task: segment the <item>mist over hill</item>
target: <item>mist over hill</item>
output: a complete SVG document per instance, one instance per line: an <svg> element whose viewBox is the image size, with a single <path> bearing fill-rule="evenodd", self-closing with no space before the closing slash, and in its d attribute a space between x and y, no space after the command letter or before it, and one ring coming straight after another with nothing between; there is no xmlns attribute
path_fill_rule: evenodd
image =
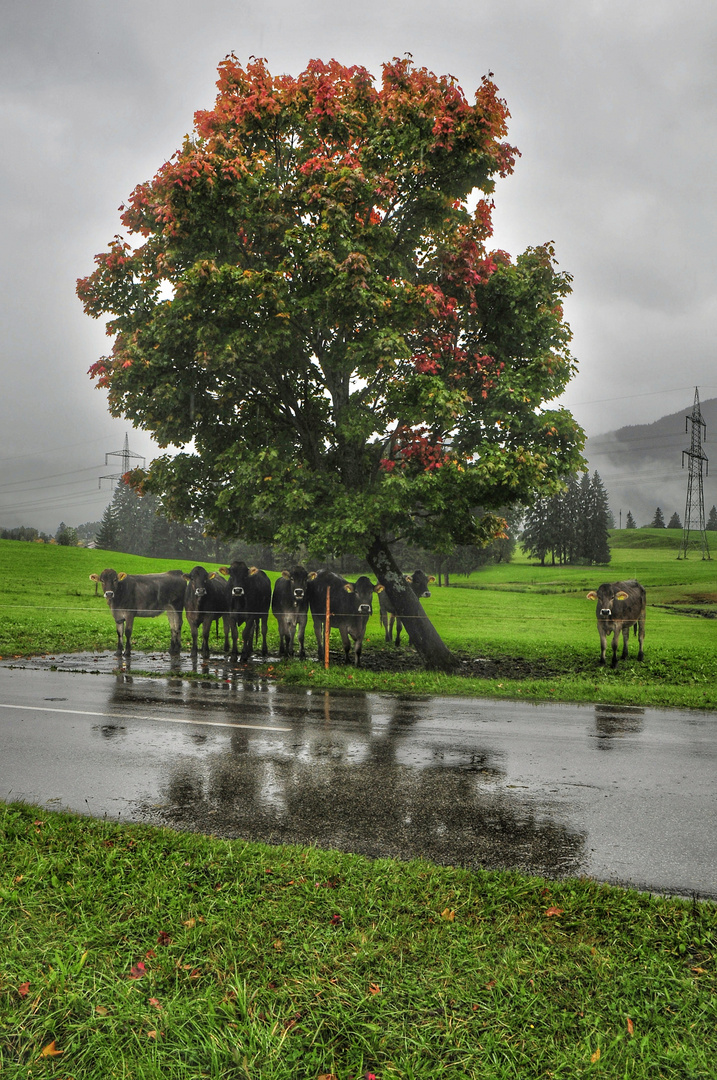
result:
<svg viewBox="0 0 717 1080"><path fill-rule="evenodd" d="M687 489L688 459L682 469L682 450L690 450L691 424L685 429L685 418L692 414L692 401L684 407L649 424L629 425L588 439L584 451L591 471L598 470L607 491L617 527L621 510L623 528L629 509L639 527L652 521L657 506L661 507L666 524L675 510L683 523ZM702 417L706 424L706 439L703 434L703 451L711 461L708 476L703 471L705 509L706 515L717 500L717 397L701 402ZM715 451L710 449L714 441Z"/></svg>

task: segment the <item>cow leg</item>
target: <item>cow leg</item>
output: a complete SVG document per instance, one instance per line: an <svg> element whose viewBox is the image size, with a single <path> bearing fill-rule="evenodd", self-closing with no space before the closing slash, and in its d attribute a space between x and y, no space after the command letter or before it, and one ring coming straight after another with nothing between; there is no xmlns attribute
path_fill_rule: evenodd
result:
<svg viewBox="0 0 717 1080"><path fill-rule="evenodd" d="M232 641L232 645L230 658L231 662L236 662L238 655L238 626L236 618L230 615L229 618L229 627Z"/></svg>
<svg viewBox="0 0 717 1080"><path fill-rule="evenodd" d="M129 656L131 652L131 640L134 618L134 614L129 614L125 616L124 625L124 641L125 645L124 652L126 656Z"/></svg>
<svg viewBox="0 0 717 1080"><path fill-rule="evenodd" d="M313 616L313 622L315 635L317 643L318 657L320 661L324 655L325 648L324 643L324 621L321 617Z"/></svg>
<svg viewBox="0 0 717 1080"><path fill-rule="evenodd" d="M222 619L224 634L224 653L225 655L229 653L229 637L231 621L227 615L222 615Z"/></svg>
<svg viewBox="0 0 717 1080"><path fill-rule="evenodd" d="M307 614L303 614L299 616L298 623L299 655L299 659L303 661L306 657L305 646L304 641L307 622Z"/></svg>
<svg viewBox="0 0 717 1080"><path fill-rule="evenodd" d="M645 632L645 619L643 615L636 626L636 630L638 633L639 650L637 659L641 662L644 658L644 652L643 647Z"/></svg>
<svg viewBox="0 0 717 1080"><path fill-rule="evenodd" d="M612 669L616 669L618 665L617 652L620 634L619 630L616 627L613 631L612 650L612 658L611 665Z"/></svg>
<svg viewBox="0 0 717 1080"><path fill-rule="evenodd" d="M598 628L600 640L600 646L601 648L599 664L604 667L606 660L606 639L607 637L605 629L598 623Z"/></svg>
<svg viewBox="0 0 717 1080"><path fill-rule="evenodd" d="M244 629L242 633L242 653L239 659L240 663L245 664L254 651L254 632L255 628L254 623L254 615L248 617L244 625Z"/></svg>
<svg viewBox="0 0 717 1080"><path fill-rule="evenodd" d="M403 625L400 618L396 615L396 630L395 645L398 646L400 645L400 638L401 632Z"/></svg>
<svg viewBox="0 0 717 1080"><path fill-rule="evenodd" d="M622 630L623 641L622 660L627 660L629 653L629 637L631 626L630 624L624 624Z"/></svg>
<svg viewBox="0 0 717 1080"><path fill-rule="evenodd" d="M268 654L267 638L268 622L268 614L264 615L262 614L256 622L261 623L262 644L262 657L266 657Z"/></svg>
<svg viewBox="0 0 717 1080"><path fill-rule="evenodd" d="M168 609L167 614L170 627L170 653L179 653L181 650L181 640L182 612L175 609Z"/></svg>
<svg viewBox="0 0 717 1080"><path fill-rule="evenodd" d="M349 664L350 662L349 656L350 646L349 634L347 628L341 625L340 631L345 657L345 664Z"/></svg>
<svg viewBox="0 0 717 1080"><path fill-rule="evenodd" d="M202 649L201 651L203 659L208 659L210 656L210 638L213 621L211 615L205 615L202 621Z"/></svg>

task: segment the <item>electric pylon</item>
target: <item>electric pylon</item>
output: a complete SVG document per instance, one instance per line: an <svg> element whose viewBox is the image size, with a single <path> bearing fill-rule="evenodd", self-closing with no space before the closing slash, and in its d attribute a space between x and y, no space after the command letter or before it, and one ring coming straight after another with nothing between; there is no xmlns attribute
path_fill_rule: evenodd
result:
<svg viewBox="0 0 717 1080"><path fill-rule="evenodd" d="M704 461L708 475L708 459L702 448L702 439L706 432L706 425L701 415L698 389L696 386L692 414L686 418L685 431L691 423L691 449L682 451L682 465L684 469L685 457L689 459L687 492L683 528L683 533L678 555L678 559L687 559L689 550L700 550L702 559L711 559L706 535L702 468Z"/></svg>
<svg viewBox="0 0 717 1080"><path fill-rule="evenodd" d="M123 450L105 453L105 464L107 466L109 457L120 457L122 461L122 465L121 472L116 474L108 474L100 476L98 485L101 489L102 480L106 479L110 481L114 487L114 481L122 481L123 477L130 469L130 464L131 460L141 460L143 468L146 460L144 457L129 450L127 433L124 440Z"/></svg>

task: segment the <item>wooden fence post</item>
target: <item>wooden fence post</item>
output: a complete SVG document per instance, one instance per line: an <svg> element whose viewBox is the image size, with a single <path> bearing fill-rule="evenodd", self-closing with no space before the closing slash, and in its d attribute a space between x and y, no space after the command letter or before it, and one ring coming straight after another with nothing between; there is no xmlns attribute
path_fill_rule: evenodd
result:
<svg viewBox="0 0 717 1080"><path fill-rule="evenodd" d="M330 627L330 588L327 588L325 621L325 653L324 657L325 669L328 670L329 666L329 649Z"/></svg>

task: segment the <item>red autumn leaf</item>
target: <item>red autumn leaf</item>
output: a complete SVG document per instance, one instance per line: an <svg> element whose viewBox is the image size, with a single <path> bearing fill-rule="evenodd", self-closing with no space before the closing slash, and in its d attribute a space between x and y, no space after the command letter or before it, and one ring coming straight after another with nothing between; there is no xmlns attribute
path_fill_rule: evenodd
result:
<svg viewBox="0 0 717 1080"><path fill-rule="evenodd" d="M342 919L341 915L337 914L334 914L330 920L332 924L336 925L341 923Z"/></svg>
<svg viewBox="0 0 717 1080"><path fill-rule="evenodd" d="M30 987L29 981L23 983L18 986L17 991L20 997L24 998L28 995Z"/></svg>
<svg viewBox="0 0 717 1080"><path fill-rule="evenodd" d="M627 1017L627 1027L628 1033L631 1037L634 1033L634 1026L633 1022L630 1017Z"/></svg>
<svg viewBox="0 0 717 1080"><path fill-rule="evenodd" d="M131 979L140 979L146 975L146 970L145 965L142 961L138 961L131 969L127 977Z"/></svg>
<svg viewBox="0 0 717 1080"><path fill-rule="evenodd" d="M369 991L372 995L376 995L381 993L381 989L379 985L374 983L369 983Z"/></svg>
<svg viewBox="0 0 717 1080"><path fill-rule="evenodd" d="M156 954L153 949L149 949L145 954L145 959L151 959L156 958Z"/></svg>
<svg viewBox="0 0 717 1080"><path fill-rule="evenodd" d="M549 907L545 913L546 917L559 916L563 914L563 909L556 907Z"/></svg>
<svg viewBox="0 0 717 1080"><path fill-rule="evenodd" d="M48 1044L41 1050L40 1057L52 1057L61 1055L65 1051L59 1050L56 1046L56 1041L54 1040Z"/></svg>
<svg viewBox="0 0 717 1080"><path fill-rule="evenodd" d="M164 931L160 931L157 938L157 944L161 946L167 946L171 944L173 939L171 937L168 933Z"/></svg>
<svg viewBox="0 0 717 1080"><path fill-rule="evenodd" d="M161 1009L161 1005L158 999L151 997L149 1000L149 1004L154 1007L156 1008Z"/></svg>
<svg viewBox="0 0 717 1080"><path fill-rule="evenodd" d="M364 1075L364 1080L377 1080L376 1074L372 1072L366 1072Z"/></svg>

